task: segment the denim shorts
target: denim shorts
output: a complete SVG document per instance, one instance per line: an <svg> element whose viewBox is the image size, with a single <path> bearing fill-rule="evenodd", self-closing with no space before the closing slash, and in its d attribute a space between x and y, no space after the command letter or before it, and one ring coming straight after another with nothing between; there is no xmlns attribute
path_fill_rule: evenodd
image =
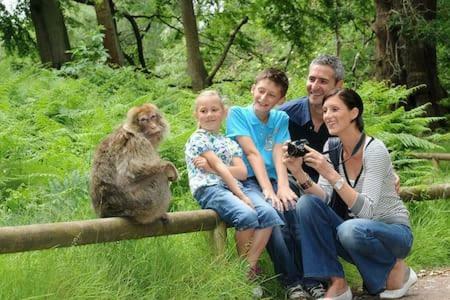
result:
<svg viewBox="0 0 450 300"><path fill-rule="evenodd" d="M255 208L254 209L250 207L237 197L223 185L217 184L218 185L206 186L201 187L194 193L194 197L203 209L212 209L217 212L222 220L229 225L234 227L238 230L244 230L252 228L257 229L271 227L284 224L275 209L258 194L251 191L243 187L243 192L250 198Z"/></svg>

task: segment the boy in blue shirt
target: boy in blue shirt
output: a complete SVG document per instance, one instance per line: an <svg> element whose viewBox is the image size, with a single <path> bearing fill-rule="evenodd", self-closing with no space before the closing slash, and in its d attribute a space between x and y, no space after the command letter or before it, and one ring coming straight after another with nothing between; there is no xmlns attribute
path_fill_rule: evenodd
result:
<svg viewBox="0 0 450 300"><path fill-rule="evenodd" d="M296 265L294 253L286 243L283 235L295 231L297 222L295 214L296 195L289 186L287 170L282 161L282 145L290 139L288 128L289 117L285 112L274 109L275 105L283 104L289 84L288 79L285 73L276 69L267 69L258 75L251 89L253 101L248 107L232 107L227 118L227 136L233 139L239 143L244 152L243 158L248 170L248 179L242 183L252 192L251 198L259 196L271 202L285 221L286 225L283 229L279 226L274 226L267 248L274 264L275 271L281 275L281 282L287 289L288 299L307 299L308 295L302 288L302 275Z"/></svg>

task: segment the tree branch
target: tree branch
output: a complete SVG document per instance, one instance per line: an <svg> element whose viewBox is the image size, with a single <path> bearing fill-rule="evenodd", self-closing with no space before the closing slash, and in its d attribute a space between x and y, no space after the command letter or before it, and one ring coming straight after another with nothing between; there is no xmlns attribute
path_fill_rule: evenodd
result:
<svg viewBox="0 0 450 300"><path fill-rule="evenodd" d="M72 0L75 2L82 4L90 5L91 6L95 6L95 0Z"/></svg>
<svg viewBox="0 0 450 300"><path fill-rule="evenodd" d="M132 29L136 39L139 62L144 70L147 70L146 66L145 59L143 52L142 38L140 34L139 28L136 21L134 17L126 12L121 13L130 23L132 27Z"/></svg>
<svg viewBox="0 0 450 300"><path fill-rule="evenodd" d="M235 39L237 34L241 28L241 27L247 23L249 19L248 16L245 16L232 33L224 50L222 54L217 63L206 80L209 83L211 83L214 77L224 62L228 52L230 49Z"/></svg>

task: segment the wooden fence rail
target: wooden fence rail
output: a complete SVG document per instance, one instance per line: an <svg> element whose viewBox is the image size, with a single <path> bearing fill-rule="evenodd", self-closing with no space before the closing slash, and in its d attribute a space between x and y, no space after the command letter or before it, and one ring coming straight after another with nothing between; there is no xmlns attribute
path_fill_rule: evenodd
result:
<svg viewBox="0 0 450 300"><path fill-rule="evenodd" d="M425 186L418 186L401 188L400 195L403 201L418 200L430 200L442 198L450 198L450 183L445 183L443 184L437 184Z"/></svg>
<svg viewBox="0 0 450 300"><path fill-rule="evenodd" d="M412 153L412 156L422 159L431 159L432 161L432 163L435 168L439 168L439 161L441 160L445 160L449 161L450 159L450 153Z"/></svg>
<svg viewBox="0 0 450 300"><path fill-rule="evenodd" d="M118 217L88 220L55 223L0 227L0 253L11 253L83 245L149 237L201 231L210 231L212 246L218 255L223 254L226 242L226 225L221 221L216 213L212 210L200 210L168 213L168 221L164 223L159 220L151 224L145 225L136 224L125 218ZM416 199L433 199L450 197L450 184L443 184L420 187L403 188L400 194L405 201Z"/></svg>
<svg viewBox="0 0 450 300"><path fill-rule="evenodd" d="M168 220L165 224L159 220L153 223L145 225L136 224L125 218L118 217L78 221L16 226L0 227L0 253L8 253L74 246L107 242L156 236L167 235L200 231L211 231L212 245L218 255L224 253L226 238L226 227L214 210L200 210L168 213Z"/></svg>

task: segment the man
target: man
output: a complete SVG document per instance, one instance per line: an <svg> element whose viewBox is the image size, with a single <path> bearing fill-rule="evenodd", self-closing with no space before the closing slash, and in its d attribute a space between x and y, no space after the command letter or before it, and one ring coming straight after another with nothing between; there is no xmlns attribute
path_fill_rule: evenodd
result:
<svg viewBox="0 0 450 300"><path fill-rule="evenodd" d="M324 96L332 90L343 86L344 70L343 66L339 58L329 55L320 55L311 62L307 79L306 86L308 95L281 105L278 109L285 111L289 117L289 131L292 140L304 139L308 140L310 146L318 151L322 151L323 147L329 136L328 131L322 119L322 104ZM303 166L313 181L317 182L319 175L314 169L307 166Z"/></svg>

